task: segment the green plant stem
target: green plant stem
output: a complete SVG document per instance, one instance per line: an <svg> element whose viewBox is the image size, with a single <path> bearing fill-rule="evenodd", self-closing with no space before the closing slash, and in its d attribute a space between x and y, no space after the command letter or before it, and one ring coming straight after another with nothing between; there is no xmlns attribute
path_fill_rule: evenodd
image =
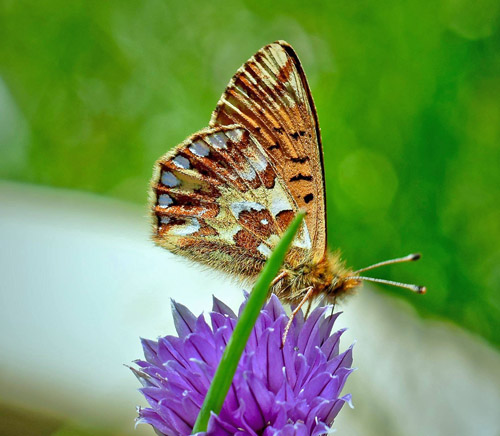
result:
<svg viewBox="0 0 500 436"><path fill-rule="evenodd" d="M300 211L288 228L263 268L251 293L223 354L194 426L193 434L206 431L211 412L218 414L221 410L242 354L255 323L268 296L270 286L280 269L290 245L299 229L306 212Z"/></svg>

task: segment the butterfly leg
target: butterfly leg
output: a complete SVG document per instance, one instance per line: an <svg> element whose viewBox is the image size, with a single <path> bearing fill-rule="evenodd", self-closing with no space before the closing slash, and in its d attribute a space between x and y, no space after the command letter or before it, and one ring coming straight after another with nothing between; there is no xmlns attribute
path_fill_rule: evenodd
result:
<svg viewBox="0 0 500 436"><path fill-rule="evenodd" d="M312 303L312 299L309 299L308 304L304 317L306 320L308 317L311 309Z"/></svg>
<svg viewBox="0 0 500 436"><path fill-rule="evenodd" d="M335 310L336 304L336 299L334 299L331 306L332 306L331 308L331 312L330 316L333 316Z"/></svg>
<svg viewBox="0 0 500 436"><path fill-rule="evenodd" d="M293 311L290 316L289 320L285 328L282 340L282 347L284 346L289 330L292 324L294 318L300 310L305 303L309 300L312 295L314 290L313 285L305 289L307 291L303 298L299 304Z"/></svg>
<svg viewBox="0 0 500 436"><path fill-rule="evenodd" d="M279 275L274 278L270 285L270 288L274 287L276 284L288 275L287 271L282 271Z"/></svg>

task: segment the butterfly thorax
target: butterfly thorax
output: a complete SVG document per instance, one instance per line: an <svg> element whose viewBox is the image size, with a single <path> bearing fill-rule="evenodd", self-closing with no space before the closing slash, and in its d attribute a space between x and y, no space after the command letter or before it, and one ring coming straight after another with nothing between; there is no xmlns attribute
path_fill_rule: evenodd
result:
<svg viewBox="0 0 500 436"><path fill-rule="evenodd" d="M299 260L299 256L289 256L288 261L283 267L282 272L287 272L283 279L276 284L272 290L280 299L296 306L302 299L311 286L313 289L313 298L320 296L329 302L334 303L345 296L353 292L354 288L362 282L351 277L353 272L344 266L344 262L341 261L339 253L326 252L324 257L318 261L308 257L304 260Z"/></svg>

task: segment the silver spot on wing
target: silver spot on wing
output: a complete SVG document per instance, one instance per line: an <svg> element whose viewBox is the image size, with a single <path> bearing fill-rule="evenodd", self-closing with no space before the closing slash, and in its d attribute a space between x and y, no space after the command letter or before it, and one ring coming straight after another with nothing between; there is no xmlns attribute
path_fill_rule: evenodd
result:
<svg viewBox="0 0 500 436"><path fill-rule="evenodd" d="M180 156L176 156L172 161L177 167L184 169L189 169L190 167L190 165L189 160L184 157L179 155Z"/></svg>
<svg viewBox="0 0 500 436"><path fill-rule="evenodd" d="M171 172L167 171L163 171L161 175L161 183L166 186L169 187L174 187L178 186L180 182L179 181Z"/></svg>

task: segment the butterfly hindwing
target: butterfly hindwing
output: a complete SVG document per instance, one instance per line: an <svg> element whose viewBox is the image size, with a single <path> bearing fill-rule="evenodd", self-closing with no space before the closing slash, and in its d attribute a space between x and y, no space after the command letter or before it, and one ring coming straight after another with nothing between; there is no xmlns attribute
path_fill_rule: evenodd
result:
<svg viewBox="0 0 500 436"><path fill-rule="evenodd" d="M152 183L153 193L153 237L156 243L174 252L217 269L241 276L253 277L259 273L264 263L298 209L297 205L269 157L254 137L246 130L239 126L221 126L198 132L158 160L155 166ZM295 250L309 250L311 246L307 229L304 225L301 233L295 242Z"/></svg>
<svg viewBox="0 0 500 436"><path fill-rule="evenodd" d="M291 46L285 42L279 41L262 48L240 68L230 82L219 102L211 118L210 127L238 124L248 130L270 157L275 167L298 206L308 212L305 219L312 241L312 256L317 260L322 259L326 249L326 215L322 153L319 127L315 108L305 75L298 58Z"/></svg>

